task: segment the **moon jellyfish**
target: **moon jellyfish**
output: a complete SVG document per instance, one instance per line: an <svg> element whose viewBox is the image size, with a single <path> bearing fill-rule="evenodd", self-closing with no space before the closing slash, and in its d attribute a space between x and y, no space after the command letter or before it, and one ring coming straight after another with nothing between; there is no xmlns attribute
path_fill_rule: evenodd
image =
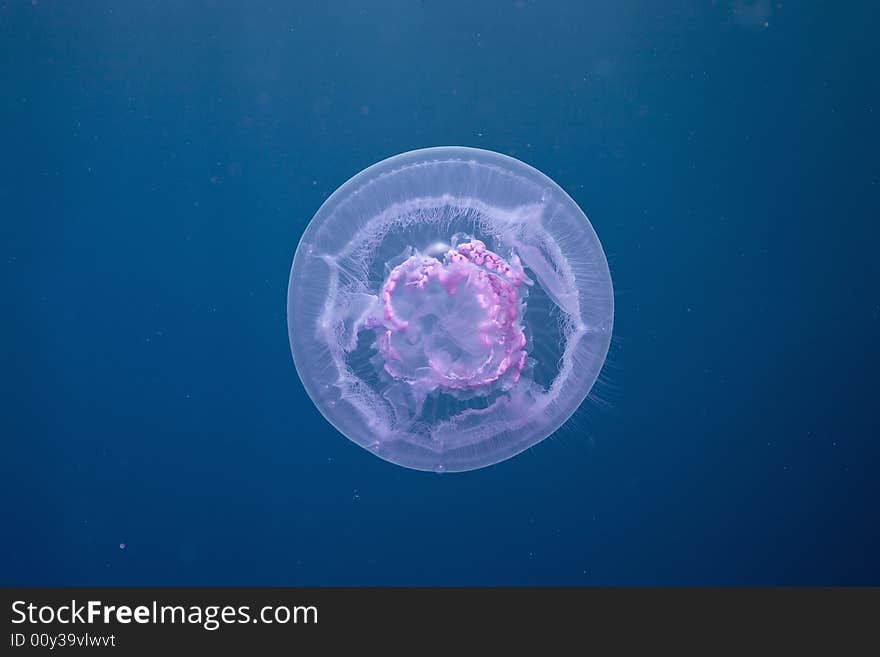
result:
<svg viewBox="0 0 880 657"><path fill-rule="evenodd" d="M593 386L606 358L614 321L612 284L604 252L589 220L573 200L552 180L519 160L489 151L460 147L441 147L407 152L377 163L351 178L325 201L305 230L294 256L288 288L288 329L295 366L309 396L326 419L347 438L385 460L417 470L464 471L488 466L516 455L551 435L575 412Z"/></svg>

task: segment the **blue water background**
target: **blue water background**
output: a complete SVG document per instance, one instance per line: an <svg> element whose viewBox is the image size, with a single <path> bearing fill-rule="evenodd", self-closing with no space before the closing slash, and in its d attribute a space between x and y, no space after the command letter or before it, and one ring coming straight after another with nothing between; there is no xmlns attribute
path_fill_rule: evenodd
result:
<svg viewBox="0 0 880 657"><path fill-rule="evenodd" d="M876 27L880 13L868 3L667 0L602 2L482 1L19 2L0 1L0 262L3 314L0 330L0 584L396 584L880 584L877 373L880 362L878 100ZM562 431L533 449L497 466L459 476L421 473L384 463L334 432L306 397L290 358L285 318L287 276L297 239L321 202L347 178L375 161L409 149L450 144L489 148L519 157L553 177L585 209L607 250L616 292L616 340L591 400Z"/></svg>

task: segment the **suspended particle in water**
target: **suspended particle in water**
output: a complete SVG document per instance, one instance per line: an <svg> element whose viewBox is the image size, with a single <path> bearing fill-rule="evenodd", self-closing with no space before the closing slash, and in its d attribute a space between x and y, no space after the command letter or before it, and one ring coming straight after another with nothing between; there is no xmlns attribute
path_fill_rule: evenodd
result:
<svg viewBox="0 0 880 657"><path fill-rule="evenodd" d="M606 358L613 326L613 290L605 255L591 224L576 203L552 180L519 160L490 151L459 147L440 147L407 152L377 163L348 180L325 201L305 230L294 257L288 289L288 327L293 359L306 391L325 418L346 437L384 459L409 468L442 472L478 469L509 458L550 436L572 415L592 388Z"/></svg>

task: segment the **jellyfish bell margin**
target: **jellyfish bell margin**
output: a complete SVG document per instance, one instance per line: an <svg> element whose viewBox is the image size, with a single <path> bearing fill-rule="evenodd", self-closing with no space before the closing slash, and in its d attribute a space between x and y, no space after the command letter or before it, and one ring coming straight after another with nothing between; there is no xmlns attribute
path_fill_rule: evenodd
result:
<svg viewBox="0 0 880 657"><path fill-rule="evenodd" d="M550 436L576 411L594 385L607 355L613 327L613 288L604 251L586 215L555 182L529 165L500 153L464 147L437 147L402 153L366 168L338 188L317 211L299 241L291 267L287 306L288 331L295 367L311 400L329 423L349 439L383 459L408 468L439 472L470 471L506 460Z"/></svg>

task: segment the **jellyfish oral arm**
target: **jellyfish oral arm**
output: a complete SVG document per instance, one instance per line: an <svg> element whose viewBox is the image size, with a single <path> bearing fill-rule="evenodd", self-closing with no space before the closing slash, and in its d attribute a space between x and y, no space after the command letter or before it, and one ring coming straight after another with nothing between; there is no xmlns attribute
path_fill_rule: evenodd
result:
<svg viewBox="0 0 880 657"><path fill-rule="evenodd" d="M415 254L391 270L380 292L381 315L372 321L379 330L376 347L384 358L384 371L395 379L409 383L420 397L439 389L453 394L457 391L486 391L496 388L507 389L518 381L526 360L526 338L521 324L522 304L518 289L528 279L515 255L510 264L486 248L483 242L475 240L460 244L446 252L443 262L432 256Z"/></svg>

